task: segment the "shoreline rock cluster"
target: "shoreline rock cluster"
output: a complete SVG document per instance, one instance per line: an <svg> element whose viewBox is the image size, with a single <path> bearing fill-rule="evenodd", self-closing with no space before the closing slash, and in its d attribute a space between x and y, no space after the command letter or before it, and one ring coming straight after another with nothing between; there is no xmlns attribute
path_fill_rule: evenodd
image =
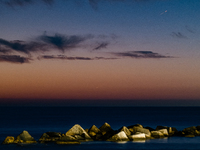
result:
<svg viewBox="0 0 200 150"><path fill-rule="evenodd" d="M76 124L64 134L56 132L49 132L43 133L39 140L37 141L27 132L29 131L24 131L15 138L12 136L7 136L3 142L1 143L4 144L24 144L45 143L67 144L80 144L81 142L94 141L110 141L114 142L131 141L145 141L143 140L162 138L175 136L186 137L191 137L200 136L200 126L194 126L186 128L181 131L179 131L174 127L161 126L157 126L156 129L154 129L150 127L144 127L140 124L133 125L128 127L124 126L117 130L113 130L109 124L108 123L104 123L100 128L98 128L94 125L88 129L83 129L80 125Z"/></svg>

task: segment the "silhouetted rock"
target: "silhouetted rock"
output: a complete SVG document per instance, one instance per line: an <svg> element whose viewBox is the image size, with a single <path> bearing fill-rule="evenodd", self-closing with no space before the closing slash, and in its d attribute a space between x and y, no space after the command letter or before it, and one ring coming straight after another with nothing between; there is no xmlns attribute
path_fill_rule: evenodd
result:
<svg viewBox="0 0 200 150"><path fill-rule="evenodd" d="M128 126L127 128L129 129L134 127L138 127L142 128L144 127L140 124L136 124L134 125Z"/></svg>
<svg viewBox="0 0 200 150"><path fill-rule="evenodd" d="M117 142L122 141L129 141L129 138L127 136L124 131L120 131L120 132L114 135L106 141L110 141Z"/></svg>
<svg viewBox="0 0 200 150"><path fill-rule="evenodd" d="M94 140L98 140L102 137L102 133L101 133L100 129L99 129L94 125L89 129L88 133L90 137Z"/></svg>
<svg viewBox="0 0 200 150"><path fill-rule="evenodd" d="M191 126L193 127L190 127L183 129L182 134L182 136L189 137L191 137L200 136L200 130L199 132L195 126Z"/></svg>
<svg viewBox="0 0 200 150"><path fill-rule="evenodd" d="M149 126L143 128L150 130L148 131L152 132L150 131L154 131L156 130L151 127L147 127Z"/></svg>
<svg viewBox="0 0 200 150"><path fill-rule="evenodd" d="M15 138L14 143L25 143L29 144L33 143L37 143L35 139L26 131L25 130Z"/></svg>
<svg viewBox="0 0 200 150"><path fill-rule="evenodd" d="M85 141L92 140L90 136L88 134L80 125L76 124L77 125L74 125L71 129L67 131L65 135L68 136L66 135L70 135L74 137L78 140Z"/></svg>
<svg viewBox="0 0 200 150"><path fill-rule="evenodd" d="M1 143L4 144L13 144L14 142L14 137L12 136L7 136L3 142Z"/></svg>
<svg viewBox="0 0 200 150"><path fill-rule="evenodd" d="M55 132L47 132L45 133L40 137L39 141L40 143L53 142L58 141L56 140L60 139L61 135L62 137L61 133Z"/></svg>
<svg viewBox="0 0 200 150"><path fill-rule="evenodd" d="M111 126L107 123L105 123L99 128L103 136L99 138L101 139L98 140L106 140L110 138L115 134L117 133L111 128Z"/></svg>

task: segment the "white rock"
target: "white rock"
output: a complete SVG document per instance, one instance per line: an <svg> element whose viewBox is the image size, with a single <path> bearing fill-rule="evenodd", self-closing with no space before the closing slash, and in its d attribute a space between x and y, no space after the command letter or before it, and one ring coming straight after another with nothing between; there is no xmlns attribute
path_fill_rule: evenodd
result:
<svg viewBox="0 0 200 150"><path fill-rule="evenodd" d="M142 140L146 139L146 137L145 133L137 133L133 135L132 135L129 137L131 141L132 140Z"/></svg>
<svg viewBox="0 0 200 150"><path fill-rule="evenodd" d="M169 135L167 129L162 129L157 131L161 132L164 136L168 136Z"/></svg>
<svg viewBox="0 0 200 150"><path fill-rule="evenodd" d="M107 140L110 141L128 141L129 139L125 133L126 132L122 131L114 135L109 139Z"/></svg>

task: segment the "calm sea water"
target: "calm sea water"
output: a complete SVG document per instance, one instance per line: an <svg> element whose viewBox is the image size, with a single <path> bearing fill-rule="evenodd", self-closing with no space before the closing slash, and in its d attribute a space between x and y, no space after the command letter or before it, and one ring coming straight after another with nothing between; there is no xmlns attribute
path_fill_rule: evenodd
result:
<svg viewBox="0 0 200 150"><path fill-rule="evenodd" d="M154 128L159 125L175 127L179 130L182 130L187 127L200 125L200 107L0 107L0 117L1 121L0 126L0 142L3 142L6 136L16 136L26 129L37 141L44 132L52 131L64 133L68 131L72 126L76 124L80 124L84 128L89 128L93 125L99 127L106 122L110 124L113 129L116 130L123 126L127 126L137 124L137 123ZM105 142L90 142L82 143L79 145L69 145L39 144L19 146L15 145L0 145L0 149L7 149L9 150L14 149L18 150L25 149L35 150L46 149L51 150L56 149L65 150L63 149L84 150L104 150L109 149L113 150L120 149L136 149L140 150L157 149L191 149L200 150L200 137L191 138L175 137L170 137L172 138L160 139L148 140L144 142L129 142L125 143Z"/></svg>

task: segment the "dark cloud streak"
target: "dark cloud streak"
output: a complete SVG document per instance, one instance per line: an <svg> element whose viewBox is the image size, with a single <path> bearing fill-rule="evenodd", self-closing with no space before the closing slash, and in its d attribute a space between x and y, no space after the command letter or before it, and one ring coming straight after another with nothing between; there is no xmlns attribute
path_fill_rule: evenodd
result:
<svg viewBox="0 0 200 150"><path fill-rule="evenodd" d="M20 64L25 63L29 63L30 58L23 57L18 55L0 55L0 62L4 62L17 63L22 63Z"/></svg>
<svg viewBox="0 0 200 150"><path fill-rule="evenodd" d="M92 50L98 50L107 48L107 47L109 44L109 42L101 42L103 43L99 43L99 45Z"/></svg>
<svg viewBox="0 0 200 150"><path fill-rule="evenodd" d="M47 44L49 44L63 51L64 53L64 50L67 50L78 47L79 44L87 40L88 39L93 38L93 36L92 35L80 36L77 35L67 36L59 34L55 34L54 36L43 35L39 37L39 39Z"/></svg>
<svg viewBox="0 0 200 150"><path fill-rule="evenodd" d="M12 41L8 41L4 39L0 39L0 50L1 52L1 47L4 47L2 51L7 52L11 51L20 52L28 54L30 54L30 52L36 51L40 51L43 50L44 52L44 49L45 45L41 43L35 42L28 42L17 40Z"/></svg>
<svg viewBox="0 0 200 150"><path fill-rule="evenodd" d="M183 39L187 39L187 36L184 35L180 32L172 32L171 35L173 37Z"/></svg>
<svg viewBox="0 0 200 150"><path fill-rule="evenodd" d="M104 60L119 59L117 58L113 58L99 57L70 57L63 55L45 55L38 57L39 60L44 59L53 59L68 60Z"/></svg>
<svg viewBox="0 0 200 150"><path fill-rule="evenodd" d="M114 52L110 54L114 54L116 56L123 57L138 58L156 58L154 59L163 58L175 58L171 56L166 56L156 53L155 53L151 51L130 51L126 52Z"/></svg>

